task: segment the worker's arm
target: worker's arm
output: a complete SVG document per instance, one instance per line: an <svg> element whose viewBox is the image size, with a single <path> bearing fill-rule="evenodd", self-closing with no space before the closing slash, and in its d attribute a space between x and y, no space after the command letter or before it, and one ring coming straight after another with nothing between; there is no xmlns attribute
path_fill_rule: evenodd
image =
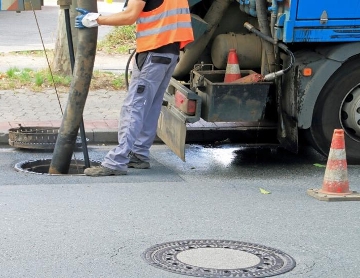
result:
<svg viewBox="0 0 360 278"><path fill-rule="evenodd" d="M146 2L142 0L129 0L128 4L125 10L121 12L114 14L106 16L99 16L96 22L100 25L120 26L123 25L131 25L135 23L138 18L144 7Z"/></svg>
<svg viewBox="0 0 360 278"><path fill-rule="evenodd" d="M100 25L118 26L127 25L131 25L135 23L143 9L147 0L129 0L126 8L124 11L114 14L106 16L102 16L98 13L91 13L85 9L79 8L75 9L80 13L75 19L75 27L80 29L96 27Z"/></svg>

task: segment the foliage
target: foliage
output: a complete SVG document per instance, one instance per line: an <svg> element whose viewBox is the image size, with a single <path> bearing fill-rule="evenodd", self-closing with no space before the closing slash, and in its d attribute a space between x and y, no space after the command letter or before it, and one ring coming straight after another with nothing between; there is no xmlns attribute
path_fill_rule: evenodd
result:
<svg viewBox="0 0 360 278"><path fill-rule="evenodd" d="M45 88L54 88L55 85L60 91L67 91L71 83L72 76L64 76L51 72L48 69L35 71L28 68L24 69L20 69L16 67L12 67L4 73L0 72L0 90L11 90L25 88L31 89L33 91L41 91ZM113 29L102 41L98 42L97 51L101 51L110 54L129 54L129 50L134 49L135 47L135 25L127 26L114 27ZM94 71L90 86L90 90L104 89L113 90L125 90L125 81L124 74L119 75L109 72ZM44 56L44 51L40 50L36 50L32 51L19 51L13 53L19 55ZM47 56L50 59L54 58L54 50L46 50Z"/></svg>
<svg viewBox="0 0 360 278"><path fill-rule="evenodd" d="M106 53L112 54L116 53L117 54L129 54L129 50L134 49L135 47L135 42L136 38L135 33L135 25L128 26L124 26L114 27L112 31L108 33L104 40L100 41L97 46L98 50L103 51Z"/></svg>
<svg viewBox="0 0 360 278"><path fill-rule="evenodd" d="M71 83L71 76L64 76L53 74L48 70L34 71L30 69L20 69L13 67L6 71L6 73L0 73L0 90L10 90L24 88L28 88L34 91L40 91L46 88L54 88L54 85L62 91L67 91ZM118 75L108 72L95 71L90 86L90 90L104 89L113 90L121 90L125 89L124 75Z"/></svg>

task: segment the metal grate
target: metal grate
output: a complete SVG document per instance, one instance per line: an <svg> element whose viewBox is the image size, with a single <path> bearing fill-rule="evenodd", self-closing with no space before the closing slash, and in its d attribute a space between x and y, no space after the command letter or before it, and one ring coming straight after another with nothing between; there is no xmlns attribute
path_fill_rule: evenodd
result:
<svg viewBox="0 0 360 278"><path fill-rule="evenodd" d="M13 128L9 129L9 145L16 148L35 149L50 150L54 149L58 134L59 127L25 127L21 126L18 128ZM76 141L76 147L81 147L81 139L79 136Z"/></svg>

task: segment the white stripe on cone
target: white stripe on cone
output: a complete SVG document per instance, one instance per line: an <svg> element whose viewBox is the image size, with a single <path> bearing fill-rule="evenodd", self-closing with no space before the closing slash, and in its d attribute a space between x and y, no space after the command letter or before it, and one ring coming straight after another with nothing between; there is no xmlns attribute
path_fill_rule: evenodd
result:
<svg viewBox="0 0 360 278"><path fill-rule="evenodd" d="M240 69L238 64L229 64L228 62L226 69L226 74L240 74Z"/></svg>

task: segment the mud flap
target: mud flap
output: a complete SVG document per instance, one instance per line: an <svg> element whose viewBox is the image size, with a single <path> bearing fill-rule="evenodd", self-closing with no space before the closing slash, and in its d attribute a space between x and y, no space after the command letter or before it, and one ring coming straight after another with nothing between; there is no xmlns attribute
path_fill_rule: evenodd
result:
<svg viewBox="0 0 360 278"><path fill-rule="evenodd" d="M185 151L186 129L186 124L183 119L175 116L168 108L163 106L159 118L158 123L157 134L160 139L177 155L185 162Z"/></svg>
<svg viewBox="0 0 360 278"><path fill-rule="evenodd" d="M176 79L172 78L164 96L164 100L160 115L158 120L157 135L170 149L184 161L185 161L185 145L187 129L186 126L187 123L193 123L200 120L201 108L201 98L196 94L178 81ZM187 115L176 106L175 95L176 91L178 91L189 100L196 101L196 109L194 115Z"/></svg>

